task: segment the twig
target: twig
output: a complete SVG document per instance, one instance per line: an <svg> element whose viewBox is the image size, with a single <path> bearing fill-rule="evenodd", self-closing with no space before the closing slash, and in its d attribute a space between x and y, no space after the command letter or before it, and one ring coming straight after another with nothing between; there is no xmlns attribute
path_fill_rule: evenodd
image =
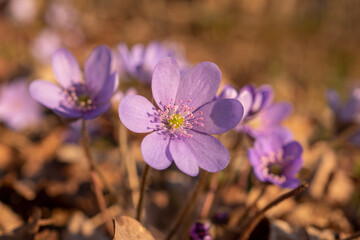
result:
<svg viewBox="0 0 360 240"><path fill-rule="evenodd" d="M264 194L266 191L268 185L266 184L262 184L260 192L256 199L253 202L249 207L247 207L245 211L241 216L236 222L237 224L238 222L237 226L241 225L243 221L247 218L249 214L256 206L258 202Z"/></svg>
<svg viewBox="0 0 360 240"><path fill-rule="evenodd" d="M175 234L179 227L185 219L188 214L194 206L198 196L200 194L203 187L206 181L208 174L207 172L203 172L196 186L194 191L193 191L191 196L187 203L180 213L170 229L170 230L165 239L170 240L174 234Z"/></svg>
<svg viewBox="0 0 360 240"><path fill-rule="evenodd" d="M146 164L145 167L142 177L141 182L141 186L139 202L138 201L137 210L136 219L140 222L142 207L143 207L143 203L145 192L146 185L147 181L148 171L149 173L150 168L148 164Z"/></svg>
<svg viewBox="0 0 360 240"><path fill-rule="evenodd" d="M245 224L244 230L241 235L239 239L240 240L247 240L254 229L264 216L267 211L278 204L279 203L303 191L308 187L308 183L306 182L301 185L295 189L280 196L276 199L270 203L261 210L255 214L252 218L251 217L246 225Z"/></svg>
<svg viewBox="0 0 360 240"><path fill-rule="evenodd" d="M96 197L98 204L99 207L106 225L107 230L110 234L112 237L114 233L113 225L111 220L111 216L108 213L104 197L102 193L101 186L100 188L99 178L96 172L92 171L91 174L93 184Z"/></svg>
<svg viewBox="0 0 360 240"><path fill-rule="evenodd" d="M358 233L353 233L355 234L351 236L346 238L340 239L341 240L349 240L356 239L360 237L360 232L356 232Z"/></svg>

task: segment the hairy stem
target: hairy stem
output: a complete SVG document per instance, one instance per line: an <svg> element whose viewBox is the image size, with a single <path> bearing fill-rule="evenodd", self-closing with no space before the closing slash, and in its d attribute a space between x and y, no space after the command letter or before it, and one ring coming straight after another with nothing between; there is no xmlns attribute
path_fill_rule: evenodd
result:
<svg viewBox="0 0 360 240"><path fill-rule="evenodd" d="M176 232L194 206L196 202L197 198L205 184L208 174L207 172L203 172L201 175L199 180L196 186L194 191L193 191L191 196L187 203L180 213L170 229L170 230L165 239L170 240L172 237Z"/></svg>
<svg viewBox="0 0 360 240"><path fill-rule="evenodd" d="M150 168L148 164L146 164L145 167L142 177L141 182L141 186L140 195L137 207L136 219L140 222L141 218L141 210L142 212L144 198L146 186L148 173L149 173Z"/></svg>
<svg viewBox="0 0 360 240"><path fill-rule="evenodd" d="M107 214L106 205L103 193L100 186L99 179L101 179L104 186L108 188L109 192L110 192L111 188L109 184L108 185L104 177L101 173L93 159L90 151L88 134L87 133L86 128L86 124L85 120L82 120L82 144L85 154L85 155L90 167L90 171L92 183L94 188L95 195L98 203L99 208L102 213L106 227L108 231L111 236L113 235L113 229L112 220L108 213ZM116 196L115 194L115 198L116 200Z"/></svg>

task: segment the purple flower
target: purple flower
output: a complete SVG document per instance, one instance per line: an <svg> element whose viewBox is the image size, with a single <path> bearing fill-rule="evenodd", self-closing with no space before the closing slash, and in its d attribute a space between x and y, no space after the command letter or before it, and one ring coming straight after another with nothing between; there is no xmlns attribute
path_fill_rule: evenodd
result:
<svg viewBox="0 0 360 240"><path fill-rule="evenodd" d="M34 21L38 12L38 5L36 1L34 0L10 0L8 4L8 8L7 9L13 19L17 21L22 24L28 24Z"/></svg>
<svg viewBox="0 0 360 240"><path fill-rule="evenodd" d="M32 55L40 61L45 64L46 62L46 65L51 58L51 57L54 53L61 45L62 40L61 39L59 35L54 31L50 29L43 29L39 34L34 40L31 46L31 51Z"/></svg>
<svg viewBox="0 0 360 240"><path fill-rule="evenodd" d="M221 80L221 73L216 64L209 62L202 62L191 68L180 77L179 66L173 58L164 58L156 65L152 78L152 91L153 97L159 108L158 110L145 98L139 95L127 96L122 100L119 106L119 117L123 124L132 131L139 133L152 132L144 138L141 145L141 149L144 160L152 167L159 170L167 168L174 161L177 167L183 172L191 176L196 176L199 171L198 167L211 172L216 172L225 168L229 161L229 153L219 140L208 134L220 134L230 130L241 120L243 113L243 107L239 101L232 99L213 100L215 96Z"/></svg>
<svg viewBox="0 0 360 240"><path fill-rule="evenodd" d="M329 107L331 108L335 115L336 133L339 133L348 127L352 124L360 124L360 87L356 87L350 91L350 95L345 103L341 102L339 93L336 90L330 89L326 92L326 96ZM354 133L347 139L353 144L359 146L360 144L360 128L354 131Z"/></svg>
<svg viewBox="0 0 360 240"><path fill-rule="evenodd" d="M292 107L290 103L282 102L278 102L280 103L275 103L264 109L260 112L250 117L247 117L240 125L236 127L236 130L247 133L254 138L263 135L268 135L275 132L287 132L287 134L291 135L291 132L285 128L281 126L281 122L291 113Z"/></svg>
<svg viewBox="0 0 360 240"><path fill-rule="evenodd" d="M131 50L123 43L119 44L117 50L118 50L116 55L118 58L119 68L125 68L128 75L141 81L145 83L150 84L153 71L156 65L162 58L167 57L171 57L175 58L180 63L180 67L181 71L185 69L187 64L186 64L181 55L179 54L172 48L167 47L158 42L154 41L149 43L147 47L141 44L137 44L132 47Z"/></svg>
<svg viewBox="0 0 360 240"><path fill-rule="evenodd" d="M190 239L193 240L211 240L213 239L210 233L210 231L211 225L208 223L203 223L197 222L193 224L190 230Z"/></svg>
<svg viewBox="0 0 360 240"><path fill-rule="evenodd" d="M336 115L336 120L337 118L338 123L345 124L356 122L360 122L360 87L359 87L352 89L346 103L341 103L340 97L338 92L334 89L330 89L326 92L326 96L327 100L329 106Z"/></svg>
<svg viewBox="0 0 360 240"><path fill-rule="evenodd" d="M42 113L41 107L38 103L33 100L28 91L28 87L25 79L21 78L14 81L10 83L2 85L0 89L0 120L4 122L9 128L16 130L22 130L41 121Z"/></svg>
<svg viewBox="0 0 360 240"><path fill-rule="evenodd" d="M257 137L254 143L254 148L248 149L248 157L253 168L255 174L258 179L263 182L269 182L287 188L294 188L299 185L299 181L294 176L301 168L303 160L302 159L302 152L303 150L301 146L298 142L290 140L285 136L276 133L266 136Z"/></svg>
<svg viewBox="0 0 360 240"><path fill-rule="evenodd" d="M84 69L85 77L85 81L83 81L79 65L74 56L67 49L60 49L53 54L52 64L54 73L61 86L42 80L36 80L30 86L30 92L33 98L45 106L51 109L57 114L66 118L82 118L86 120L94 118L105 112L110 106L109 100L118 87L117 73L110 73L111 57L111 52L107 46L98 46L91 54L86 61Z"/></svg>
<svg viewBox="0 0 360 240"><path fill-rule="evenodd" d="M267 135L277 131L291 135L290 131L285 128L281 127L281 122L289 115L292 110L291 104L283 102L277 103L272 103L273 97L273 89L268 85L263 85L257 88L251 85L246 85L239 91L231 85L226 85L217 98L224 99L236 99L240 101L244 107L244 115L242 121L236 128L236 130L247 133L254 138L263 135Z"/></svg>

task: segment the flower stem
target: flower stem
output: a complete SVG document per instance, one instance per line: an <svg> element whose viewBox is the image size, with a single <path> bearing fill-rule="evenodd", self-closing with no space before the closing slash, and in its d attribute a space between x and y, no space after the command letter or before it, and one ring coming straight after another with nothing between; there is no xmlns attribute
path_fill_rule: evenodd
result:
<svg viewBox="0 0 360 240"><path fill-rule="evenodd" d="M126 128L121 122L119 125L119 145L121 155L121 159L124 161L126 166L129 185L131 191L133 207L134 205L134 208L139 201L139 182L137 174L136 165L136 163L132 157L129 152L128 145L127 129Z"/></svg>
<svg viewBox="0 0 360 240"><path fill-rule="evenodd" d="M239 220L236 221L238 226L247 218L249 214L256 206L258 202L264 194L266 191L268 185L266 184L262 184L260 191L260 192L257 197L253 202L245 211L239 219Z"/></svg>
<svg viewBox="0 0 360 240"><path fill-rule="evenodd" d="M137 207L137 210L136 219L140 222L142 207L143 209L143 203L145 192L146 185L147 181L147 178L150 168L148 164L146 164L145 167L143 174L142 173L141 186L140 195Z"/></svg>
<svg viewBox="0 0 360 240"><path fill-rule="evenodd" d="M191 196L187 203L180 213L170 229L170 230L165 239L170 240L174 234L175 234L179 227L185 219L194 206L196 202L197 198L205 184L208 174L207 172L203 172L196 186L194 191L193 191Z"/></svg>
<svg viewBox="0 0 360 240"><path fill-rule="evenodd" d="M208 217L212 204L213 204L216 190L217 190L219 177L219 173L215 173L211 176L211 180L209 190L206 195L202 210L200 215L202 219L204 219Z"/></svg>
<svg viewBox="0 0 360 240"><path fill-rule="evenodd" d="M247 240L252 232L260 221L262 220L264 216L267 211L281 202L303 191L308 188L308 184L309 183L305 182L298 187L280 196L273 201L271 202L258 212L252 217L249 220L245 226L244 225L243 231L239 239L240 240Z"/></svg>
<svg viewBox="0 0 360 240"><path fill-rule="evenodd" d="M111 236L113 235L113 228L112 221L106 210L106 205L105 201L104 196L100 188L99 180L100 178L103 184L109 190L110 194L112 189L103 176L94 161L91 154L89 144L88 135L86 129L86 124L85 120L82 120L82 144L85 154L87 160L89 165L90 169L91 178L99 208L102 213L105 223L106 227L108 231ZM115 194L115 198L116 200L116 196Z"/></svg>

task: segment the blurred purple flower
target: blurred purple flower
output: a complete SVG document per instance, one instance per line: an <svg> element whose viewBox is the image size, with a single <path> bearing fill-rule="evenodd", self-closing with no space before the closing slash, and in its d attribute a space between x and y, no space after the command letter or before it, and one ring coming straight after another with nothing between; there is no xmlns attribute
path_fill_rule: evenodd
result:
<svg viewBox="0 0 360 240"><path fill-rule="evenodd" d="M158 110L145 98L138 95L128 96L123 99L119 106L119 116L122 123L130 130L139 133L151 133L144 138L141 145L141 149L145 162L154 168L159 170L167 168L174 161L177 167L183 172L191 176L196 176L199 171L198 166L210 172L216 172L225 168L229 161L229 152L218 139L208 134L220 134L230 130L241 120L243 113L243 108L239 101L230 99L213 100L215 96L221 80L221 73L216 64L209 62L202 62L191 68L180 77L180 71L177 62L172 58L163 58L155 67L152 78L152 89L153 97L159 108Z"/></svg>
<svg viewBox="0 0 360 240"><path fill-rule="evenodd" d="M287 188L296 188L299 184L299 180L294 177L297 172L301 169L302 163L302 154L303 150L300 144L295 141L289 140L287 136L283 136L280 134L275 133L267 136L261 136L257 138L254 143L254 148L248 149L248 157L253 168L255 174L258 179L263 182L269 182Z"/></svg>
<svg viewBox="0 0 360 240"><path fill-rule="evenodd" d="M66 49L59 49L54 55L52 60L53 70L55 75L61 86L55 84L44 80L37 80L30 84L30 92L33 98L45 106L51 109L57 114L66 118L84 118L85 120L94 118L105 112L110 106L109 100L117 89L118 81L116 72L110 74L111 58L111 52L109 48L105 46L100 46L95 48L87 60L84 67L85 81L83 81L79 65L74 56Z"/></svg>
<svg viewBox="0 0 360 240"><path fill-rule="evenodd" d="M347 124L348 123L353 123L355 122L360 123L360 87L358 87L353 89L352 90L345 104L341 102L339 93L335 90L334 89L330 89L326 92L326 96L327 100L329 106L335 114L338 122L341 123Z"/></svg>
<svg viewBox="0 0 360 240"><path fill-rule="evenodd" d="M239 131L244 132L255 138L262 135L267 135L276 132L286 133L291 136L291 132L285 128L281 127L281 122L289 115L292 110L291 104L283 102L272 104L273 96L273 91L270 85L263 85L257 88L251 85L246 85L239 91L231 85L225 85L221 93L219 94L218 98L223 99L236 99L240 101L244 107L244 115L242 121L235 129Z"/></svg>
<svg viewBox="0 0 360 240"><path fill-rule="evenodd" d="M30 126L37 124L41 120L42 114L41 106L33 100L28 91L28 87L25 78L20 78L10 83L3 84L0 89L0 120L4 122L8 127L14 130L22 130Z"/></svg>
<svg viewBox="0 0 360 240"><path fill-rule="evenodd" d="M54 31L50 29L43 29L34 40L31 47L31 52L33 56L43 63L48 63L54 53L61 45L61 39L59 35Z"/></svg>
<svg viewBox="0 0 360 240"><path fill-rule="evenodd" d="M211 225L208 223L203 223L197 222L193 224L190 230L190 239L193 240L211 240L213 239L210 233L210 231Z"/></svg>
<svg viewBox="0 0 360 240"><path fill-rule="evenodd" d="M137 44L132 47L131 50L123 43L118 44L116 55L118 60L118 66L119 70L124 69L128 75L139 80L140 81L147 84L151 84L151 79L154 68L161 59L165 57L172 57L176 59L180 67L181 72L187 68L187 64L185 61L183 56L177 52L172 48L166 46L158 42L154 41L149 43L147 47L141 44Z"/></svg>
<svg viewBox="0 0 360 240"><path fill-rule="evenodd" d="M54 28L67 29L71 29L77 26L78 14L76 10L73 5L73 2L70 0L52 0L48 6L45 13L45 20L48 24L50 26Z"/></svg>
<svg viewBox="0 0 360 240"><path fill-rule="evenodd" d="M355 124L360 124L360 87L356 87L351 90L350 95L345 103L341 102L339 93L335 89L330 89L326 92L326 96L329 107L331 108L335 115L335 120L336 120L335 124L336 132L339 133L350 125ZM360 128L354 131L354 132L348 139L351 143L355 145L360 146Z"/></svg>
<svg viewBox="0 0 360 240"><path fill-rule="evenodd" d="M28 24L32 22L35 18L38 12L38 6L35 0L10 0L9 4L7 9L12 18L16 21L22 24Z"/></svg>

